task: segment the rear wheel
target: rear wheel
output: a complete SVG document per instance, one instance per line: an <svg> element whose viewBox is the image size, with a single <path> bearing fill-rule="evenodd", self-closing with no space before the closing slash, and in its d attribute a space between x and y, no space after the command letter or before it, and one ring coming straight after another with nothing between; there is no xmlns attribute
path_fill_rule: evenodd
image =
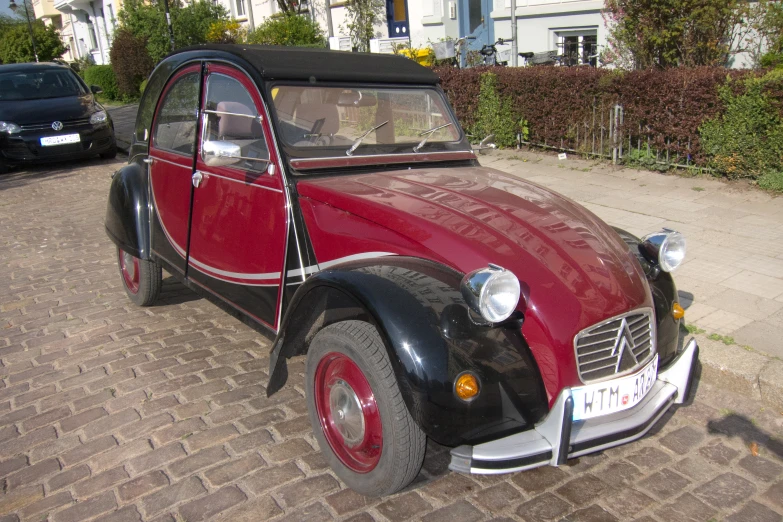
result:
<svg viewBox="0 0 783 522"><path fill-rule="evenodd" d="M160 266L152 261L140 259L123 250L118 247L118 263L120 272L127 295L136 304L140 306L150 306L157 300L162 286L162 270Z"/></svg>
<svg viewBox="0 0 783 522"><path fill-rule="evenodd" d="M307 356L306 381L308 409L314 434L325 457L335 472L349 487L364 495L379 496L391 494L407 486L419 472L425 454L426 437L411 417L403 400L383 342L373 325L360 321L345 321L329 326L318 333L312 342Z"/></svg>

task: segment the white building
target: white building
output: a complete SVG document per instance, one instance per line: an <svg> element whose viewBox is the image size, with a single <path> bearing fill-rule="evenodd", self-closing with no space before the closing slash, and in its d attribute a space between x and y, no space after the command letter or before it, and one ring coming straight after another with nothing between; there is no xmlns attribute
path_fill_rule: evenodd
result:
<svg viewBox="0 0 783 522"><path fill-rule="evenodd" d="M391 52L391 44L407 41L415 48L427 47L437 42L468 37L467 48L476 50L501 38L511 38L511 0L386 0L386 23L377 27L377 41L373 50L377 52ZM595 63L597 55L606 43L606 32L601 12L604 0L517 0L516 10L518 34L518 52L544 53L548 51L564 57L574 64ZM345 29L345 1L331 0L331 11L335 38L331 43L331 48L350 49L350 40ZM268 5L276 5L275 0L255 0L254 7L257 21L269 15ZM311 0L317 19L326 32L325 0ZM511 45L498 46L502 60L510 59Z"/></svg>
<svg viewBox="0 0 783 522"><path fill-rule="evenodd" d="M116 14L121 6L121 0L32 0L36 18L41 19L48 25L52 24L59 30L61 38L68 49L62 58L67 61L73 61L90 56L96 64L109 64L109 51L111 46L112 36L116 27Z"/></svg>

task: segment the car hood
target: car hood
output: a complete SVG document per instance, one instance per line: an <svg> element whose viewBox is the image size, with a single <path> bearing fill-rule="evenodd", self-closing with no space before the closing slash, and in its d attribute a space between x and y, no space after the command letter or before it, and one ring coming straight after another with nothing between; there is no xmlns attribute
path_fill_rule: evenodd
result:
<svg viewBox="0 0 783 522"><path fill-rule="evenodd" d="M14 100L0 101L0 121L9 121L21 125L78 119L87 117L97 110L92 95L83 96L76 96L27 100Z"/></svg>
<svg viewBox="0 0 783 522"><path fill-rule="evenodd" d="M573 338L581 330L611 317L642 306L652 306L652 297L641 266L615 231L589 211L572 201L545 188L489 168L466 167L455 169L420 169L306 180L296 183L299 194L341 209L396 232L420 244L431 253L434 261L445 262L463 273L494 263L513 271L520 280L523 296L519 308L525 315L523 332L539 365L551 400L562 387L580 384L576 369Z"/></svg>

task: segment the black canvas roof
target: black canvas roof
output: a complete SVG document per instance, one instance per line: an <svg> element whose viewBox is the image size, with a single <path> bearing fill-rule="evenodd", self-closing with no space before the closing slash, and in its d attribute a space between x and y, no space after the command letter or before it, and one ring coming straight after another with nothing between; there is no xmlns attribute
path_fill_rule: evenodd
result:
<svg viewBox="0 0 783 522"><path fill-rule="evenodd" d="M429 84L438 84L439 78L433 71L405 57L385 54L345 52L314 48L276 46L207 44L180 49L177 53L202 50L223 51L242 58L255 68L266 79L333 81Z"/></svg>

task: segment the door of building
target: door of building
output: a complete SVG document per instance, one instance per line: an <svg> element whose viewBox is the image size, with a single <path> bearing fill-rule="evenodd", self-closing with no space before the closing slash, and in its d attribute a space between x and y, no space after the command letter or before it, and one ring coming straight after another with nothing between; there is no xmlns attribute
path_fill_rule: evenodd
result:
<svg viewBox="0 0 783 522"><path fill-rule="evenodd" d="M493 0L459 0L459 15L460 37L469 37L463 48L469 51L478 51L485 45L494 43L494 25L490 15L492 8ZM465 56L463 55L463 66L464 64Z"/></svg>
<svg viewBox="0 0 783 522"><path fill-rule="evenodd" d="M394 38L404 37L409 39L409 26L407 0L386 0L387 10L387 17L389 37Z"/></svg>

